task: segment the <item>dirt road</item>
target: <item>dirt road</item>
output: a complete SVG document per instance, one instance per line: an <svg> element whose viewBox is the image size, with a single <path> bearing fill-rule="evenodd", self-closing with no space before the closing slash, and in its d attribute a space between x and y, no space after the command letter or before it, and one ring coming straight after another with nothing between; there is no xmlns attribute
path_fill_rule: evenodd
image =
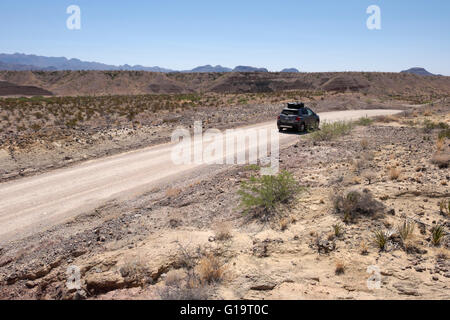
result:
<svg viewBox="0 0 450 320"><path fill-rule="evenodd" d="M82 213L90 211L112 199L130 197L150 190L171 180L179 178L181 174L206 166L201 164L174 165L171 159L173 144L166 144L144 149L83 163L73 167L61 169L40 175L0 184L0 243L25 237L36 232L44 231L51 226L61 223ZM352 120L365 116L373 116L395 114L401 111L395 110L354 110L350 111L329 112L320 114L322 121ZM280 134L280 145L287 144L298 139L298 135ZM276 124L272 122L245 127L257 129L276 129Z"/></svg>

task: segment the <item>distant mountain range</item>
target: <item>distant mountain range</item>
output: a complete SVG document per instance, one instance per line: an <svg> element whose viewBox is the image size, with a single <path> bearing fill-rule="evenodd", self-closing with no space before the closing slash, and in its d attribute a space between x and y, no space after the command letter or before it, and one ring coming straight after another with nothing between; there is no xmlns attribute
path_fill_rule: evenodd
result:
<svg viewBox="0 0 450 320"><path fill-rule="evenodd" d="M33 70L50 71L56 71L69 70L73 71L86 70L93 70L112 71L116 70L135 71L144 71L168 73L178 72L185 73L199 73L216 72L220 73L229 72L270 72L265 68L257 68L249 66L238 66L234 69L223 67L219 65L215 66L207 65L197 67L191 70L186 70L180 71L163 68L157 66L151 67L147 67L139 65L132 66L127 64L119 66L111 65L95 62L88 62L77 59L68 59L64 57L49 57L23 54L19 53L13 54L0 54L0 70L17 71ZM294 68L285 69L281 72L300 72Z"/></svg>
<svg viewBox="0 0 450 320"><path fill-rule="evenodd" d="M232 72L233 70L229 68L223 67L219 65L215 66L207 65L203 66L200 66L195 68L191 70L187 70L184 72L202 73L217 72L221 73L222 72Z"/></svg>
<svg viewBox="0 0 450 320"><path fill-rule="evenodd" d="M427 71L426 69L419 67L415 67L407 70L401 71L401 73L405 73L414 74L422 76L439 76L441 75L436 75Z"/></svg>
<svg viewBox="0 0 450 320"><path fill-rule="evenodd" d="M301 72L297 69L295 68L288 68L284 69L280 72L287 73L296 73Z"/></svg>
<svg viewBox="0 0 450 320"><path fill-rule="evenodd" d="M174 70L157 66L149 67L138 65L131 66L127 64L118 66L95 62L89 62L76 59L68 59L64 57L50 57L15 53L13 54L0 54L0 70L13 71L63 71L67 70L74 71L88 70L109 71L144 71L166 73L217 73L240 72L261 72L265 73L270 72L265 68L260 68L249 66L238 66L233 69L219 65L214 66L210 65L200 66L190 70ZM407 73L423 76L436 76L420 66L406 70L400 72ZM295 68L287 68L279 71L285 73L299 73L300 71Z"/></svg>
<svg viewBox="0 0 450 320"><path fill-rule="evenodd" d="M47 71L70 70L74 71L79 70L118 70L141 71L164 72L170 72L173 70L157 67L146 67L138 65L134 66L127 65L119 66L109 65L96 62L87 62L76 59L68 59L64 57L49 57L14 53L16 54L0 54L0 68L3 70L40 70Z"/></svg>

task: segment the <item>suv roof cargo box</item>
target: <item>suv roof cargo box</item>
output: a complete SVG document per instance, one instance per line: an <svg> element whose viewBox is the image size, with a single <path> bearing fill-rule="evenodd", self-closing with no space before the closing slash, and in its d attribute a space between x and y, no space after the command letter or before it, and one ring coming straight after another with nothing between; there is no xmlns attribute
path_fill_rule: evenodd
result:
<svg viewBox="0 0 450 320"><path fill-rule="evenodd" d="M288 103L288 108L293 109L300 109L305 107L305 104L300 102L297 102L293 103Z"/></svg>

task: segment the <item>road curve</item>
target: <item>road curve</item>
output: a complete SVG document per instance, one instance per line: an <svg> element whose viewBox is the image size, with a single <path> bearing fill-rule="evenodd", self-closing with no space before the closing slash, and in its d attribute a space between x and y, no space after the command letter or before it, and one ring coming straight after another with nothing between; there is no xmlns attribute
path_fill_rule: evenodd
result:
<svg viewBox="0 0 450 320"><path fill-rule="evenodd" d="M23 238L37 232L43 231L50 227L63 222L80 214L92 210L108 201L127 195L134 195L145 192L169 179L174 179L181 174L202 166L197 164L181 165L174 165L171 159L173 144L169 143L113 156L85 162L72 167L60 169L36 176L21 179L0 184L0 243ZM321 120L329 122L344 120L350 121L366 116L375 116L397 114L400 110L359 110L328 112L320 114ZM276 129L276 125L273 121L245 127L256 129ZM280 134L280 145L291 142L299 136Z"/></svg>

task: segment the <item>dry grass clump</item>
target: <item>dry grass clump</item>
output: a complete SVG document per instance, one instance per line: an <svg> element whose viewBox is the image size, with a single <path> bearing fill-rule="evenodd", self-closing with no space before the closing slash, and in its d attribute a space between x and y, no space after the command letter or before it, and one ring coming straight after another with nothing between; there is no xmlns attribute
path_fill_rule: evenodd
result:
<svg viewBox="0 0 450 320"><path fill-rule="evenodd" d="M344 262L339 260L339 261L336 262L335 267L335 274L337 275L341 275L345 273L346 266Z"/></svg>
<svg viewBox="0 0 450 320"><path fill-rule="evenodd" d="M377 173L375 171L371 170L366 170L361 173L363 174L361 174L364 179L367 180L369 185L377 178Z"/></svg>
<svg viewBox="0 0 450 320"><path fill-rule="evenodd" d="M153 281L146 266L138 260L128 262L119 269L121 276L126 279L127 283L132 283L136 285L144 285Z"/></svg>
<svg viewBox="0 0 450 320"><path fill-rule="evenodd" d="M431 160L431 163L437 166L441 169L448 168L450 164L450 154L441 152L436 152L438 153L435 153Z"/></svg>
<svg viewBox="0 0 450 320"><path fill-rule="evenodd" d="M172 270L167 273L166 276L165 280L165 284L171 286L176 285L186 279L186 275L187 276L184 270L180 269L175 269L177 270Z"/></svg>
<svg viewBox="0 0 450 320"><path fill-rule="evenodd" d="M368 163L368 161L364 158L360 158L362 159L356 159L352 161L353 167L354 167L354 171L358 173L359 172L360 172L365 168L367 167Z"/></svg>
<svg viewBox="0 0 450 320"><path fill-rule="evenodd" d="M160 296L162 300L177 301L184 301L189 300L200 301L207 300L210 295L211 288L200 283L198 279L195 275L191 273L187 273L183 270L179 269L180 270L172 270L167 273L165 280L165 285L158 290Z"/></svg>
<svg viewBox="0 0 450 320"><path fill-rule="evenodd" d="M223 278L225 271L225 266L218 258L211 254L208 254L201 259L197 267L197 271L201 282L207 284L215 283L216 282L220 282Z"/></svg>
<svg viewBox="0 0 450 320"><path fill-rule="evenodd" d="M171 188L167 190L166 191L165 193L166 197L172 198L178 196L182 191L181 189L177 188Z"/></svg>
<svg viewBox="0 0 450 320"><path fill-rule="evenodd" d="M335 213L342 214L344 215L344 221L349 222L354 221L357 217L361 216L373 216L377 213L383 211L385 207L382 203L374 199L372 195L369 190L366 189L361 192L357 191L341 192L336 194L332 196L332 200L334 208Z"/></svg>
<svg viewBox="0 0 450 320"><path fill-rule="evenodd" d="M231 223L227 222L219 222L214 228L215 239L219 241L224 241L228 240L232 238L232 232L231 234L232 228L232 227Z"/></svg>
<svg viewBox="0 0 450 320"><path fill-rule="evenodd" d="M368 149L369 145L369 143L368 139L365 138L361 140L360 143L361 147L365 150Z"/></svg>
<svg viewBox="0 0 450 320"><path fill-rule="evenodd" d="M384 116L379 116L375 118L377 122L386 123L396 122L399 121L399 118L393 115L386 115Z"/></svg>
<svg viewBox="0 0 450 320"><path fill-rule="evenodd" d="M368 253L368 247L365 241L361 241L360 246L360 253L363 255L367 255Z"/></svg>
<svg viewBox="0 0 450 320"><path fill-rule="evenodd" d="M217 257L210 253L204 253L199 246L193 251L179 243L179 260L176 266L181 269L168 272L164 281L165 286L160 289L159 294L163 300L207 300L211 294L212 290L211 285L222 280L225 272L225 266Z"/></svg>
<svg viewBox="0 0 450 320"><path fill-rule="evenodd" d="M388 172L389 178L390 180L395 181L399 180L401 174L401 170L396 167L391 167L389 170L389 174Z"/></svg>
<svg viewBox="0 0 450 320"><path fill-rule="evenodd" d="M291 221L292 220L287 217L284 217L279 220L279 222L280 230L283 231L287 230L289 225Z"/></svg>

